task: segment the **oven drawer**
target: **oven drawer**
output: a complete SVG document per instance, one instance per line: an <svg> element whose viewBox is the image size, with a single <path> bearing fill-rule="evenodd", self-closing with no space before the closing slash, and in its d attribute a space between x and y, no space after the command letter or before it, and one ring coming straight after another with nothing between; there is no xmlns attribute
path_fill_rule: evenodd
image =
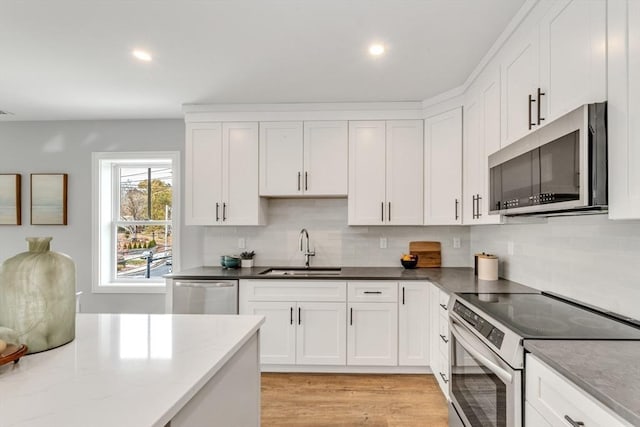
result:
<svg viewBox="0 0 640 427"><path fill-rule="evenodd" d="M571 425L569 419L573 420L575 425L594 426L603 426L610 427L630 425L575 385L531 354L526 355L526 390L525 399L550 425ZM529 416L525 413L526 421L529 421ZM530 423L526 425L536 425Z"/></svg>

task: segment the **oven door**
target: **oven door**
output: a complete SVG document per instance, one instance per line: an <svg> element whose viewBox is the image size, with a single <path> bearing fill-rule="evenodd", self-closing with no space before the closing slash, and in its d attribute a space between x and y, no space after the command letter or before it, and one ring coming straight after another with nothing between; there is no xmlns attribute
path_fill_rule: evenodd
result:
<svg viewBox="0 0 640 427"><path fill-rule="evenodd" d="M450 346L450 397L455 410L466 427L522 427L522 371L512 368L495 353L465 326L455 319L450 317L451 348Z"/></svg>

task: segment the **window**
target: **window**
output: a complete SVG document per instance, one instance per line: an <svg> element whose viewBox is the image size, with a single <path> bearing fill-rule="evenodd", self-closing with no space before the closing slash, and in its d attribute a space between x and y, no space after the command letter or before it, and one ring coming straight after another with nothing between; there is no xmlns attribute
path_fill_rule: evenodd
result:
<svg viewBox="0 0 640 427"><path fill-rule="evenodd" d="M93 235L94 261L94 292L164 292L164 280L162 276L172 271L177 253L177 231L178 206L179 154L172 152L146 152L142 153L94 153L93 158L94 177L93 181L94 195L93 213L95 226Z"/></svg>

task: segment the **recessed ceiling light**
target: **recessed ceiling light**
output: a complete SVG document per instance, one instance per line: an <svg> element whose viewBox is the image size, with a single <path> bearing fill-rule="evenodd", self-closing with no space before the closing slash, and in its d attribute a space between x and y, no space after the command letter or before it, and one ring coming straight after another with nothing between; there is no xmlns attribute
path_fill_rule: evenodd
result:
<svg viewBox="0 0 640 427"><path fill-rule="evenodd" d="M137 49L132 51L132 55L136 58L142 61L148 62L152 60L152 57L150 53L146 51Z"/></svg>
<svg viewBox="0 0 640 427"><path fill-rule="evenodd" d="M374 56L379 56L383 54L385 50L385 49L384 45L377 43L375 44L371 44L369 47L369 53Z"/></svg>

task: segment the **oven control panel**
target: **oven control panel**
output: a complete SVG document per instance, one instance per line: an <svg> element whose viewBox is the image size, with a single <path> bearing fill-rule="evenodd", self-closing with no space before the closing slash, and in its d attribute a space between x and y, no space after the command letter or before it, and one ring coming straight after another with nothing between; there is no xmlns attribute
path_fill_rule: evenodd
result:
<svg viewBox="0 0 640 427"><path fill-rule="evenodd" d="M497 349L500 349L504 338L504 333L482 317L462 304L458 301L456 301L452 310L456 313L472 327L491 342Z"/></svg>

